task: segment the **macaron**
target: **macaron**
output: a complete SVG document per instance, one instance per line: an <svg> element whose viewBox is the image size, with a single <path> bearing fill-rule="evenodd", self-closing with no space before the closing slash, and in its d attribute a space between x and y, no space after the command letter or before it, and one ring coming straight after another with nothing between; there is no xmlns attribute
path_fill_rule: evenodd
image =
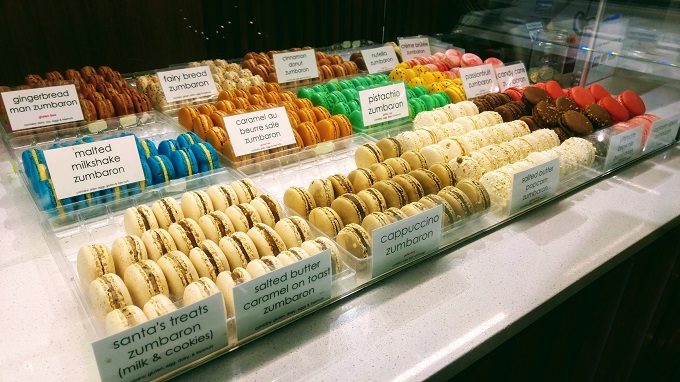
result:
<svg viewBox="0 0 680 382"><path fill-rule="evenodd" d="M428 208L433 208L441 204L443 208L443 212L444 225L451 224L457 220L457 216L455 212L449 203L443 198L437 195L427 195L422 198L418 201Z"/></svg>
<svg viewBox="0 0 680 382"><path fill-rule="evenodd" d="M308 258L309 256L302 248L296 247L292 247L285 251L283 251L276 256L283 266L287 266Z"/></svg>
<svg viewBox="0 0 680 382"><path fill-rule="evenodd" d="M219 293L220 291L216 284L214 283L212 279L205 277L200 277L199 279L193 282L186 286L183 293L183 305L185 307L200 301L212 295Z"/></svg>
<svg viewBox="0 0 680 382"><path fill-rule="evenodd" d="M316 206L319 207L326 207L330 206L330 203L334 200L335 196L332 184L329 179L314 179L310 184L308 188L309 193L313 199Z"/></svg>
<svg viewBox="0 0 680 382"><path fill-rule="evenodd" d="M148 139L144 138L138 138L137 141L138 152L142 158L149 158L158 155L158 151L154 142Z"/></svg>
<svg viewBox="0 0 680 382"><path fill-rule="evenodd" d="M240 204L229 206L225 211L225 213L233 225L235 230L241 232L246 232L257 223L261 223L262 221L256 209L248 203L240 203Z"/></svg>
<svg viewBox="0 0 680 382"><path fill-rule="evenodd" d="M387 205L385 199L381 193L376 189L371 187L364 190L358 192L357 195L365 204L367 213L378 212L387 209Z"/></svg>
<svg viewBox="0 0 680 382"><path fill-rule="evenodd" d="M128 266L137 262L148 259L147 251L144 243L139 236L127 235L117 239L112 243L111 253L115 266L116 272L119 276L123 276Z"/></svg>
<svg viewBox="0 0 680 382"><path fill-rule="evenodd" d="M188 218L184 218L175 223L172 223L168 228L168 232L175 242L177 249L187 255L188 255L191 248L197 247L199 243L205 240L205 236L198 223L194 219Z"/></svg>
<svg viewBox="0 0 680 382"><path fill-rule="evenodd" d="M304 146L308 146L317 144L317 143L321 142L321 138L318 131L315 126L313 122L301 122L297 127L296 131L299 135L303 142Z"/></svg>
<svg viewBox="0 0 680 382"><path fill-rule="evenodd" d="M126 233L133 235L140 236L147 230L160 227L152 209L146 205L140 205L135 207L130 207L125 210L123 221Z"/></svg>
<svg viewBox="0 0 680 382"><path fill-rule="evenodd" d="M113 273L107 273L89 282L88 295L90 303L94 311L100 315L105 315L113 310L121 308L125 306L132 305L132 299L126 285L120 277Z"/></svg>
<svg viewBox="0 0 680 382"><path fill-rule="evenodd" d="M163 155L157 155L148 158L147 163L151 172L154 185L155 184L160 184L168 182L176 177L174 167L171 162L169 158Z"/></svg>
<svg viewBox="0 0 680 382"><path fill-rule="evenodd" d="M385 200L386 204L388 208L393 207L399 208L408 203L408 195L404 189L400 184L393 180L383 180L376 183L373 187L382 195Z"/></svg>
<svg viewBox="0 0 680 382"><path fill-rule="evenodd" d="M367 213L367 207L359 197L352 193L344 193L338 197L331 203L331 207L338 215L344 224L355 223L360 224Z"/></svg>
<svg viewBox="0 0 680 382"><path fill-rule="evenodd" d="M412 175L405 174L395 176L392 180L400 185L405 191L407 195L407 202L413 202L417 201L425 195L425 191L419 181L416 180Z"/></svg>
<svg viewBox="0 0 680 382"><path fill-rule="evenodd" d="M618 95L617 100L620 103L627 109L631 116L637 116L641 115L645 113L646 109L645 103L637 93L631 90L625 90Z"/></svg>
<svg viewBox="0 0 680 382"><path fill-rule="evenodd" d="M480 212L489 208L491 204L490 196L484 186L476 180L464 179L457 183L455 187L457 188L465 194L471 202L472 206L472 213Z"/></svg>
<svg viewBox="0 0 680 382"><path fill-rule="evenodd" d="M334 209L330 207L315 207L310 213L308 218L311 224L321 231L321 232L330 237L335 237L344 225L342 219Z"/></svg>
<svg viewBox="0 0 680 382"><path fill-rule="evenodd" d="M198 247L192 248L189 253L189 258L198 273L199 277L207 277L214 281L221 272L230 270L230 266L227 258L220 248L218 244L214 241L208 239L201 242Z"/></svg>
<svg viewBox="0 0 680 382"><path fill-rule="evenodd" d="M235 228L228 216L222 211L213 211L200 217L197 221L202 231L207 239L217 242L223 237L235 232Z"/></svg>
<svg viewBox="0 0 680 382"><path fill-rule="evenodd" d="M608 112L612 119L613 123L626 121L630 118L630 114L628 110L620 103L612 97L604 97L597 102L598 105L602 107Z"/></svg>
<svg viewBox="0 0 680 382"><path fill-rule="evenodd" d="M198 164L198 168L199 172L203 172L210 171L221 167L219 162L217 154L215 150L211 144L206 142L199 142L201 143L196 143L189 146L189 149L194 155Z"/></svg>
<svg viewBox="0 0 680 382"><path fill-rule="evenodd" d="M105 331L108 335L112 335L146 322L147 318L143 311L138 307L134 305L129 305L111 311L106 316L104 322Z"/></svg>
<svg viewBox="0 0 680 382"><path fill-rule="evenodd" d="M252 276L247 272L245 268L239 267L230 272L226 271L219 274L216 281L216 285L222 293L225 303L228 317L234 317L234 310L235 312L233 297L233 288L245 282L252 280Z"/></svg>
<svg viewBox="0 0 680 382"><path fill-rule="evenodd" d="M158 259L157 262L166 278L171 298L175 299L182 298L185 287L198 279L198 274L195 268L187 256L183 253L179 251L170 251Z"/></svg>
<svg viewBox="0 0 680 382"><path fill-rule="evenodd" d="M400 158L405 160L408 163L411 170L414 170L422 168L428 168L429 165L425 157L418 151L410 150L403 153Z"/></svg>
<svg viewBox="0 0 680 382"><path fill-rule="evenodd" d="M232 182L230 185L236 194L240 203L245 203L249 202L253 199L260 194L257 188L253 182L249 178L245 178Z"/></svg>
<svg viewBox="0 0 680 382"><path fill-rule="evenodd" d="M282 251L286 250L286 246L283 240L277 232L271 227L263 223L256 223L247 233L255 245L260 256L260 257L269 256L276 256Z"/></svg>
<svg viewBox="0 0 680 382"><path fill-rule="evenodd" d="M582 136L587 135L593 132L593 127L591 123L587 117L582 113L575 111L570 110L563 113L560 118L559 123L561 129L571 136Z"/></svg>
<svg viewBox="0 0 680 382"><path fill-rule="evenodd" d="M235 232L235 233L222 238L219 242L219 246L220 248L226 256L231 269L234 270L240 267L244 269L251 260L259 258L259 255L256 246L247 234L243 232Z"/></svg>
<svg viewBox="0 0 680 382"><path fill-rule="evenodd" d="M404 206L400 209L406 216L410 217L419 214L419 213L427 211L429 208L422 203L418 202L411 202Z"/></svg>
<svg viewBox="0 0 680 382"><path fill-rule="evenodd" d="M362 222L361 226L370 234L373 230L390 224L394 221L392 219L382 212L373 212L366 216Z"/></svg>
<svg viewBox="0 0 680 382"><path fill-rule="evenodd" d="M384 138L379 140L376 144L380 151L384 159L396 157L400 157L403 151L401 144L397 139L390 137L388 138Z"/></svg>
<svg viewBox="0 0 680 382"><path fill-rule="evenodd" d="M367 167L373 164L382 162L384 158L381 150L376 143L369 142L361 145L356 150L354 156L355 162L358 168Z"/></svg>
<svg viewBox="0 0 680 382"><path fill-rule="evenodd" d="M429 170L433 172L440 180L443 187L455 185L456 181L455 173L452 167L447 163L438 163L430 166Z"/></svg>
<svg viewBox="0 0 680 382"><path fill-rule="evenodd" d="M274 227L275 230L279 235L288 249L299 246L306 240L310 239L312 235L311 229L305 220L297 216L289 216L291 217L284 218L278 221Z"/></svg>
<svg viewBox="0 0 680 382"><path fill-rule="evenodd" d="M602 85L595 83L590 85L587 89L593 97L594 98L596 102L603 98L611 95Z"/></svg>
<svg viewBox="0 0 680 382"><path fill-rule="evenodd" d="M160 294L169 296L169 288L163 272L157 263L151 260L145 259L128 266L125 271L123 279L130 293L133 303L138 306L144 306L151 297Z"/></svg>
<svg viewBox="0 0 680 382"><path fill-rule="evenodd" d="M184 215L180 206L174 198L170 197L165 197L153 203L151 207L159 227L166 229L170 224L178 221L184 218Z"/></svg>
<svg viewBox="0 0 680 382"><path fill-rule="evenodd" d="M390 166L394 171L396 175L406 174L411 171L410 165L405 159L398 157L393 158L389 158L385 159L384 163Z"/></svg>
<svg viewBox="0 0 680 382"><path fill-rule="evenodd" d="M448 202L451 207L455 213L455 221L458 221L472 214L474 207L471 202L467 195L457 188L452 186L448 186L441 190L437 195L441 197Z"/></svg>
<svg viewBox="0 0 680 382"><path fill-rule="evenodd" d="M160 294L151 297L144 305L142 309L148 320L150 320L172 312L178 309L166 295Z"/></svg>
<svg viewBox="0 0 680 382"><path fill-rule="evenodd" d="M238 197L234 189L229 185L224 184L222 185L217 185L208 187L206 191L212 203L213 207L215 211L224 211L228 207L235 204L239 203Z"/></svg>
<svg viewBox="0 0 680 382"><path fill-rule="evenodd" d="M116 272L115 263L112 256L104 244L90 244L81 247L78 252L76 261L78 277L83 285L87 285L97 278L107 274Z"/></svg>
<svg viewBox="0 0 680 382"><path fill-rule="evenodd" d="M171 152L170 157L171 162L175 171L176 177L184 177L193 175L198 173L198 164L196 159L193 153L185 149L180 149Z"/></svg>
<svg viewBox="0 0 680 382"><path fill-rule="evenodd" d="M181 200L181 206L184 217L194 219L192 220L197 220L202 216L215 210L214 209L211 199L205 191L200 190L196 191L191 191L183 193Z"/></svg>
<svg viewBox="0 0 680 382"><path fill-rule="evenodd" d="M326 250L330 250L331 254L331 268L332 274L336 274L341 271L342 267L339 257L339 251L335 243L331 240L325 237L320 237L305 241L301 246L302 249L310 255L310 257L318 254Z"/></svg>
<svg viewBox="0 0 680 382"><path fill-rule="evenodd" d="M180 148L184 148L189 147L195 144L202 142L201 138L197 134L193 132L188 132L179 135L176 139ZM201 115L198 117L206 117L208 121L210 121L210 117Z"/></svg>
<svg viewBox="0 0 680 382"><path fill-rule="evenodd" d="M596 100L590 92L584 88L580 86L576 86L569 89L568 92L569 97L582 109L586 108L590 104L596 103Z"/></svg>
<svg viewBox="0 0 680 382"><path fill-rule="evenodd" d="M147 251L148 258L155 261L163 255L171 251L177 250L176 245L171 235L164 229L159 228L157 229L151 229L143 233L141 237Z"/></svg>
<svg viewBox="0 0 680 382"><path fill-rule="evenodd" d="M246 270L253 278L257 278L283 267L283 265L276 257L272 256L264 256L264 257L250 261L247 266Z"/></svg>
<svg viewBox="0 0 680 382"><path fill-rule="evenodd" d="M370 256L371 243L369 234L360 224L351 223L341 229L336 238L338 245L357 258L365 258Z"/></svg>
<svg viewBox="0 0 680 382"><path fill-rule="evenodd" d="M345 176L341 174L336 174L327 178L331 182L332 188L333 186L334 195L341 195L347 193L353 193L354 191L352 184L349 179Z"/></svg>
<svg viewBox="0 0 680 382"><path fill-rule="evenodd" d="M432 171L428 169L418 169L408 173L417 180L421 184L426 195L433 194L437 194L443 187L442 183L438 176Z"/></svg>
<svg viewBox="0 0 680 382"><path fill-rule="evenodd" d="M273 228L275 225L284 215L282 208L272 195L263 194L254 198L249 204L257 211L260 218L263 223Z"/></svg>
<svg viewBox="0 0 680 382"><path fill-rule="evenodd" d="M378 181L386 180L390 179L396 175L394 169L388 164L384 162L377 163L368 167L373 173L375 175L375 179Z"/></svg>
<svg viewBox="0 0 680 382"><path fill-rule="evenodd" d="M347 178L351 184L351 188L354 192L358 192L368 188L377 181L376 175L370 169L366 168L358 168L351 171L347 176Z"/></svg>

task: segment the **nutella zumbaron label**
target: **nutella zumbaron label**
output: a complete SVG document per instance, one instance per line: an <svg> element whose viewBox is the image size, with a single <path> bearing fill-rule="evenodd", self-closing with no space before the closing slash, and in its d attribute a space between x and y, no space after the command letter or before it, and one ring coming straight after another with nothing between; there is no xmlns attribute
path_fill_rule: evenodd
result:
<svg viewBox="0 0 680 382"><path fill-rule="evenodd" d="M203 300L97 341L92 344L101 379L105 381L147 381L154 380L196 360L223 348L227 345L227 329L224 302L222 294L218 293Z"/></svg>
<svg viewBox="0 0 680 382"><path fill-rule="evenodd" d="M273 59L278 83L282 84L294 81L309 79L319 77L316 57L313 49L298 51L274 54Z"/></svg>
<svg viewBox="0 0 680 382"><path fill-rule="evenodd" d="M481 65L472 67L460 68L459 71L460 76L467 99L490 93L495 93L499 91L499 87L497 81L496 74L492 65L490 64Z"/></svg>
<svg viewBox="0 0 680 382"><path fill-rule="evenodd" d="M195 67L175 70L162 71L158 71L157 74L160 84L167 102L179 101L197 98L210 97L217 94L217 89L213 79L212 74L208 66Z"/></svg>
<svg viewBox="0 0 680 382"><path fill-rule="evenodd" d="M408 117L409 113L405 87L403 82L359 91L360 104L363 121L365 127L402 118Z"/></svg>
<svg viewBox="0 0 680 382"><path fill-rule="evenodd" d="M296 142L288 116L284 107L278 107L253 112L223 117L228 136L236 157L283 146L295 144Z"/></svg>
<svg viewBox="0 0 680 382"><path fill-rule="evenodd" d="M368 71L371 74L386 72L390 71L399 63L395 52L393 46L386 46L377 48L360 50Z"/></svg>
<svg viewBox="0 0 680 382"><path fill-rule="evenodd" d="M428 37L414 37L412 38L399 38L398 40L401 51L401 55L403 62L420 56L431 56L431 50Z"/></svg>
<svg viewBox="0 0 680 382"><path fill-rule="evenodd" d="M524 87L530 84L526 69L523 63L519 61L519 63L496 67L494 69L499 87L501 92L511 87Z"/></svg>
<svg viewBox="0 0 680 382"><path fill-rule="evenodd" d="M326 250L320 253L285 267L278 269L237 286L233 290L237 338L242 339L279 322L312 306L330 299L332 279L330 250Z"/></svg>
<svg viewBox="0 0 680 382"><path fill-rule="evenodd" d="M137 148L135 137L131 135L117 138L47 150L43 151L57 199L63 199L144 180L145 178Z"/></svg>
<svg viewBox="0 0 680 382"><path fill-rule="evenodd" d="M614 135L610 138L604 165L604 169L608 170L618 165L636 158L640 154L642 146L642 125Z"/></svg>
<svg viewBox="0 0 680 382"><path fill-rule="evenodd" d="M12 131L17 131L27 129L80 121L84 119L75 85L62 85L49 87L3 92L1 95L10 125Z"/></svg>
<svg viewBox="0 0 680 382"><path fill-rule="evenodd" d="M555 158L551 160L528 169L514 174L510 201L509 206L509 214L513 214L526 206L544 198L554 195L559 184L560 168L559 158Z"/></svg>
<svg viewBox="0 0 680 382"><path fill-rule="evenodd" d="M438 248L441 237L443 207L439 205L434 208L391 224L376 229L371 232L372 244L371 249L372 277L376 277L395 268L401 264L418 257Z"/></svg>
<svg viewBox="0 0 680 382"><path fill-rule="evenodd" d="M680 115L675 115L675 116L658 120L653 123L650 129L646 144L644 150L649 151L654 150L669 145L674 142L677 135L680 124Z"/></svg>

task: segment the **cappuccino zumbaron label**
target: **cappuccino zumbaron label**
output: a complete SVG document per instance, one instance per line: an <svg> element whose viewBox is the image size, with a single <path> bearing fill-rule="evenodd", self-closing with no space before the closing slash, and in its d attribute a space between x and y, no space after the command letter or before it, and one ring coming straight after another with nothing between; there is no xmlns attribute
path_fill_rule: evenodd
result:
<svg viewBox="0 0 680 382"><path fill-rule="evenodd" d="M371 252L372 270L372 276L376 277L395 268L402 263L418 257L438 247L441 237L443 206L438 206L418 214L388 225L376 229L371 232L372 242Z"/></svg>
<svg viewBox="0 0 680 382"><path fill-rule="evenodd" d="M472 67L460 68L459 71L460 76L467 99L490 93L494 93L499 91L499 87L497 81L496 74L492 65L490 64L481 65Z"/></svg>
<svg viewBox="0 0 680 382"><path fill-rule="evenodd" d="M43 151L47 166L54 186L56 198L63 199L144 180L144 175L134 135L117 138L47 150Z"/></svg>
<svg viewBox="0 0 680 382"><path fill-rule="evenodd" d="M265 150L293 144L296 143L286 111L284 107L279 107L252 112L223 117L228 135L235 155L240 156L258 152Z"/></svg>
<svg viewBox="0 0 680 382"><path fill-rule="evenodd" d="M330 249L318 254L239 285L233 289L233 293L236 324L237 338L242 339L279 322L314 305L326 300L330 299L332 279Z"/></svg>
<svg viewBox="0 0 680 382"><path fill-rule="evenodd" d="M227 330L223 294L218 293L203 300L97 341L92 344L101 379L105 381L148 381L156 379L193 361L223 348L227 345Z"/></svg>
<svg viewBox="0 0 680 382"><path fill-rule="evenodd" d="M551 160L528 169L514 174L512 186L512 191L509 206L509 213L512 214L518 211L522 208L538 200L554 195L559 184L560 166L559 158L555 158Z"/></svg>
<svg viewBox="0 0 680 382"><path fill-rule="evenodd" d="M171 102L213 96L217 94L217 90L210 70L208 66L195 67L175 70L162 71L158 71L157 74L160 84L165 96L167 102Z"/></svg>
<svg viewBox="0 0 680 382"><path fill-rule="evenodd" d="M501 92L511 87L524 87L530 84L526 69L523 63L519 61L519 63L496 67L494 69L499 87Z"/></svg>
<svg viewBox="0 0 680 382"><path fill-rule="evenodd" d="M84 119L75 85L64 85L4 92L1 95L11 127L11 131L16 131L26 129L80 121Z"/></svg>
<svg viewBox="0 0 680 382"><path fill-rule="evenodd" d="M366 65L368 72L372 74L390 71L399 63L394 49L391 45L377 48L361 50L362 56Z"/></svg>
<svg viewBox="0 0 680 382"><path fill-rule="evenodd" d="M359 91L359 97L364 126L367 127L376 124L402 118L409 117L408 106L404 82Z"/></svg>
<svg viewBox="0 0 680 382"><path fill-rule="evenodd" d="M619 164L626 162L635 158L640 154L642 146L642 126L637 127L614 135L610 138L604 165L605 170L608 170Z"/></svg>
<svg viewBox="0 0 680 382"><path fill-rule="evenodd" d="M676 115L670 118L666 118L655 121L652 125L649 134L645 147L645 151L649 151L657 149L670 144L675 141L680 123L680 115Z"/></svg>
<svg viewBox="0 0 680 382"><path fill-rule="evenodd" d="M401 51L402 61L406 61L414 58L420 56L427 56L431 55L431 49L429 43L429 39L426 37L419 37L415 38L399 38L398 40Z"/></svg>
<svg viewBox="0 0 680 382"><path fill-rule="evenodd" d="M282 84L294 81L320 77L319 76L316 57L313 49L298 51L274 54L273 59L278 83Z"/></svg>

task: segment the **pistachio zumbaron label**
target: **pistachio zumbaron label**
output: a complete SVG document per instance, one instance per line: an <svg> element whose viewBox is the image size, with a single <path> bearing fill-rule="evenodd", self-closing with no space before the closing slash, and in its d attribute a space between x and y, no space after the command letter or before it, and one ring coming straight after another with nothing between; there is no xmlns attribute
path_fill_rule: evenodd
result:
<svg viewBox="0 0 680 382"><path fill-rule="evenodd" d="M200 66L196 67L164 71L158 71L157 74L160 84L167 102L171 102L213 96L217 94L217 89L213 79L209 66Z"/></svg>
<svg viewBox="0 0 680 382"><path fill-rule="evenodd" d="M92 343L93 349L102 381L147 381L156 379L174 370L222 348L227 345L227 331L225 307L222 294L218 293L203 300Z"/></svg>
<svg viewBox="0 0 680 382"><path fill-rule="evenodd" d="M223 117L227 133L236 156L241 156L283 146L295 144L296 142L288 116L284 107L279 107L252 112Z"/></svg>
<svg viewBox="0 0 680 382"><path fill-rule="evenodd" d="M509 206L509 214L513 214L522 208L538 200L554 195L559 184L560 168L559 158L555 158L551 160L528 169L514 174L512 186L512 191Z"/></svg>
<svg viewBox="0 0 680 382"><path fill-rule="evenodd" d="M309 79L319 77L316 57L313 49L298 51L274 54L273 59L278 83L282 84L294 81Z"/></svg>
<svg viewBox="0 0 680 382"><path fill-rule="evenodd" d="M399 63L394 49L391 45L377 48L360 50L368 71L371 74L386 72L390 71Z"/></svg>
<svg viewBox="0 0 680 382"><path fill-rule="evenodd" d="M332 279L330 250L326 250L318 254L272 272L237 286L233 290L237 338L242 339L279 322L314 305L324 301L330 299Z"/></svg>
<svg viewBox="0 0 680 382"><path fill-rule="evenodd" d="M34 128L79 121L84 119L75 85L67 85L55 86L32 89L9 91L1 93L3 103L5 107L12 131Z"/></svg>
<svg viewBox="0 0 680 382"><path fill-rule="evenodd" d="M405 61L412 59L419 56L431 56L431 50L428 37L414 37L412 38L399 38L398 40L401 51L402 60Z"/></svg>
<svg viewBox="0 0 680 382"><path fill-rule="evenodd" d="M398 83L359 91L359 97L364 126L367 127L376 124L402 118L409 117L408 104L404 83Z"/></svg>
<svg viewBox="0 0 680 382"><path fill-rule="evenodd" d="M496 67L494 69L499 87L501 92L511 87L524 87L530 84L526 69L523 63L519 61L519 63Z"/></svg>
<svg viewBox="0 0 680 382"><path fill-rule="evenodd" d="M498 92L499 88L497 81L496 74L492 65L490 64L481 65L472 67L460 68L459 71L465 93L467 98L472 98L486 94Z"/></svg>
<svg viewBox="0 0 680 382"><path fill-rule="evenodd" d="M123 137L47 150L43 151L57 199L63 199L144 180L145 179L134 135Z"/></svg>
<svg viewBox="0 0 680 382"><path fill-rule="evenodd" d="M608 170L619 164L626 162L635 158L640 154L642 146L642 126L639 126L617 134L610 137L610 138L604 165L605 170Z"/></svg>
<svg viewBox="0 0 680 382"><path fill-rule="evenodd" d="M680 115L677 115L670 118L666 118L655 121L651 126L648 138L645 147L645 151L651 151L668 145L675 141L680 123Z"/></svg>
<svg viewBox="0 0 680 382"><path fill-rule="evenodd" d="M435 249L439 246L441 237L443 206L439 206L391 224L376 229L371 232L372 242L371 252L372 270L372 276L376 277L395 268L402 263L418 257Z"/></svg>

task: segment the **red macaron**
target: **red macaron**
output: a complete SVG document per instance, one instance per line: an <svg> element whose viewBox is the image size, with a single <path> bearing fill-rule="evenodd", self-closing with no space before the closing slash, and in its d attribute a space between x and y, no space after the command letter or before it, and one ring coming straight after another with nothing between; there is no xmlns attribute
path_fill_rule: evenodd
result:
<svg viewBox="0 0 680 382"><path fill-rule="evenodd" d="M563 92L561 87L558 82L557 82L553 80L550 80L545 83L545 89L553 100L557 99L558 97L563 96Z"/></svg>
<svg viewBox="0 0 680 382"><path fill-rule="evenodd" d="M591 93L584 88L580 86L575 86L577 87L572 87L569 91L569 96L580 108L584 109L588 106L596 102L594 98Z"/></svg>
<svg viewBox="0 0 680 382"><path fill-rule="evenodd" d="M610 94L602 85L596 84L591 84L588 88L588 90L595 100L595 101L599 101L601 99L605 97L610 96Z"/></svg>
<svg viewBox="0 0 680 382"><path fill-rule="evenodd" d="M631 90L624 90L617 98L618 102L622 104L628 111L632 116L636 116L641 115L645 113L646 109L644 102L638 94Z"/></svg>
<svg viewBox="0 0 680 382"><path fill-rule="evenodd" d="M627 109L616 100L610 96L609 97L605 97L599 100L597 104L605 109L609 113L612 118L613 122L620 122L629 120L630 115Z"/></svg>

